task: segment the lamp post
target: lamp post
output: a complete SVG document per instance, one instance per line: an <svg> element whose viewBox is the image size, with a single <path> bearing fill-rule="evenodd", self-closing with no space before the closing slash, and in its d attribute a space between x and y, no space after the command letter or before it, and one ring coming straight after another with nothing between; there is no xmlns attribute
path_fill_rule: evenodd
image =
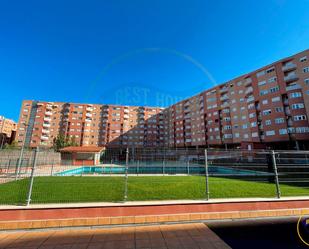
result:
<svg viewBox="0 0 309 249"><path fill-rule="evenodd" d="M24 150L26 137L27 133L27 128L29 125L25 123L23 123L25 127L25 137L23 141L19 157L18 162L17 169L15 177L15 182L18 179L20 171L21 166L21 162L23 157Z"/></svg>

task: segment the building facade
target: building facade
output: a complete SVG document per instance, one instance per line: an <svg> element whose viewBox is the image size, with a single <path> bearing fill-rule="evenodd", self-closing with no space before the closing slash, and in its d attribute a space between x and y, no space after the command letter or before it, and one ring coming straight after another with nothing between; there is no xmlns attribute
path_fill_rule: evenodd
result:
<svg viewBox="0 0 309 249"><path fill-rule="evenodd" d="M0 116L0 147L1 149L4 145L4 144L8 143L10 144L15 138L17 127L17 123L11 119L8 119L3 116Z"/></svg>
<svg viewBox="0 0 309 249"><path fill-rule="evenodd" d="M133 146L137 147L150 146L165 146L163 141L164 133L163 117L161 113L163 108L109 105L87 104L83 104L56 102L46 102L25 100L22 104L18 127L17 141L20 146L24 143L30 147L44 146L51 147L54 139L59 133L63 134L67 137L74 138L75 142L81 146L109 146L113 147L122 146Z"/></svg>
<svg viewBox="0 0 309 249"><path fill-rule="evenodd" d="M184 147L196 146L258 148L272 147L277 148L308 148L309 134L308 118L309 108L309 49L293 56L283 59L252 72L241 76L178 103L168 108L169 118L169 146Z"/></svg>
<svg viewBox="0 0 309 249"><path fill-rule="evenodd" d="M286 149L291 148L309 148L309 125L308 121L309 107L309 49L295 55L283 59L247 74L241 76L191 97L166 108L82 104L27 101L23 102L19 120L17 141L21 145L25 140L25 144L34 147L40 145L51 146L53 138L62 133L68 136L75 137L80 145L112 146L157 147L221 147L262 148L269 147ZM24 123L28 123L27 130Z"/></svg>

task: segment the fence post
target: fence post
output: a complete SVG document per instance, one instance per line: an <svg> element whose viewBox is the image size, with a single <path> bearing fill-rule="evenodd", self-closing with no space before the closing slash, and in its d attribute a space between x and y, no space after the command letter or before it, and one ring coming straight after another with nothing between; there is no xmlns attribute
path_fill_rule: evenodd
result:
<svg viewBox="0 0 309 249"><path fill-rule="evenodd" d="M30 179L30 183L28 191L27 201L26 205L28 206L29 205L31 201L32 191L34 179L34 174L37 161L37 160L39 149L40 148L36 147L34 157L31 173Z"/></svg>
<svg viewBox="0 0 309 249"><path fill-rule="evenodd" d="M24 150L25 139L24 141L20 151L20 155L19 155L17 167L16 172L15 181L17 180L19 176L19 172L22 165L21 165L22 163L22 161Z"/></svg>
<svg viewBox="0 0 309 249"><path fill-rule="evenodd" d="M276 161L275 152L274 150L271 151L272 157L273 167L275 179L276 186L277 198L280 198L281 197L281 193L280 189L279 180L278 174Z"/></svg>
<svg viewBox="0 0 309 249"><path fill-rule="evenodd" d="M126 151L126 159L125 174L125 189L124 198L124 202L128 201L127 200L128 190L128 171L129 155L129 148L127 148Z"/></svg>
<svg viewBox="0 0 309 249"><path fill-rule="evenodd" d="M164 177L165 174L165 160L164 158L162 166L162 171Z"/></svg>
<svg viewBox="0 0 309 249"><path fill-rule="evenodd" d="M206 186L206 200L209 200L209 181L208 166L208 162L207 149L205 149L205 170Z"/></svg>
<svg viewBox="0 0 309 249"><path fill-rule="evenodd" d="M53 176L54 162L53 160L51 170L51 176Z"/></svg>
<svg viewBox="0 0 309 249"><path fill-rule="evenodd" d="M190 168L189 163L189 159L187 157L187 172L188 176L190 173L190 169L189 166Z"/></svg>

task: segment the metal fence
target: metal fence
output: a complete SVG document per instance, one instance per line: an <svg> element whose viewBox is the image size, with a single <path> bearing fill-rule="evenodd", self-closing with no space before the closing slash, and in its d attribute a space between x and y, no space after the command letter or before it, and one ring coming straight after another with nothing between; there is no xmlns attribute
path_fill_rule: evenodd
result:
<svg viewBox="0 0 309 249"><path fill-rule="evenodd" d="M101 156L101 164L93 166L85 165L80 166L66 165L61 165L59 161L51 161L46 152L37 150L27 154L20 165L15 161L9 165L0 164L0 205L21 205L49 203L108 202L142 201L151 200L205 200L219 198L281 198L281 196L309 196L309 151L236 150L192 149L158 148L154 149L142 148L129 148L127 149L106 149Z"/></svg>

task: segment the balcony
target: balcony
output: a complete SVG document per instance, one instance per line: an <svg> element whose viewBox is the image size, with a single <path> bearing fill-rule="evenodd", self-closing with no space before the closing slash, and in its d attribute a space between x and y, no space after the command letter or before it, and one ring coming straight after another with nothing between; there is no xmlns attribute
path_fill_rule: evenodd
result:
<svg viewBox="0 0 309 249"><path fill-rule="evenodd" d="M220 99L221 101L228 100L229 99L228 95L223 95Z"/></svg>
<svg viewBox="0 0 309 249"><path fill-rule="evenodd" d="M253 93L253 89L254 88L250 87L246 89L245 93L246 95L249 94Z"/></svg>
<svg viewBox="0 0 309 249"><path fill-rule="evenodd" d="M92 115L93 114L89 113L84 114L87 116L85 117L92 117Z"/></svg>
<svg viewBox="0 0 309 249"><path fill-rule="evenodd" d="M52 110L52 105L47 105L46 108L48 110Z"/></svg>
<svg viewBox="0 0 309 249"><path fill-rule="evenodd" d="M298 80L298 76L295 74L290 74L284 77L285 82L288 82L286 83Z"/></svg>
<svg viewBox="0 0 309 249"><path fill-rule="evenodd" d="M297 89L301 89L301 86L298 84L294 84L286 87L286 91L296 90Z"/></svg>
<svg viewBox="0 0 309 249"><path fill-rule="evenodd" d="M247 86L252 85L252 79L251 78L247 78L244 83L244 86Z"/></svg>
<svg viewBox="0 0 309 249"><path fill-rule="evenodd" d="M87 106L86 111L93 111L93 108L92 107L88 107Z"/></svg>
<svg viewBox="0 0 309 249"><path fill-rule="evenodd" d="M230 106L229 105L229 103L228 102L224 102L221 106L223 108Z"/></svg>
<svg viewBox="0 0 309 249"><path fill-rule="evenodd" d="M43 123L43 127L46 128L48 128L52 125L49 124Z"/></svg>
<svg viewBox="0 0 309 249"><path fill-rule="evenodd" d="M228 91L228 87L224 87L222 88L221 88L219 92L222 93L224 93Z"/></svg>
<svg viewBox="0 0 309 249"><path fill-rule="evenodd" d="M42 128L42 133L45 134L49 134L51 132L49 130L43 129Z"/></svg>
<svg viewBox="0 0 309 249"><path fill-rule="evenodd" d="M44 117L44 119L43 120L47 122L50 122L51 120L51 118L49 117Z"/></svg>
<svg viewBox="0 0 309 249"><path fill-rule="evenodd" d="M253 96L251 98L250 96L247 100L247 103L251 102L255 100Z"/></svg>
<svg viewBox="0 0 309 249"><path fill-rule="evenodd" d="M284 72L296 69L297 65L293 63L289 63L285 64L282 68L282 72L283 70Z"/></svg>
<svg viewBox="0 0 309 249"><path fill-rule="evenodd" d="M47 116L51 116L52 114L52 112L50 111L46 111L45 114Z"/></svg>
<svg viewBox="0 0 309 249"><path fill-rule="evenodd" d="M45 135L41 136L41 140L44 140L45 141L49 139L49 137L47 136L43 136Z"/></svg>

